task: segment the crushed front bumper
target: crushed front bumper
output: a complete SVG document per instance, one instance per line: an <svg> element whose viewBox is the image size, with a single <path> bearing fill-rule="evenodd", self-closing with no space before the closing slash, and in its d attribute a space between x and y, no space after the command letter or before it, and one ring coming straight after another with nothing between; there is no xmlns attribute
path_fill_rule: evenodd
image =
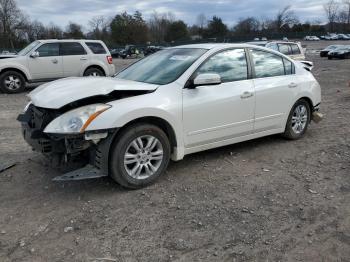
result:
<svg viewBox="0 0 350 262"><path fill-rule="evenodd" d="M53 167L68 169L76 168L76 173L69 172L66 177L81 177L82 175L77 173L79 171L90 174L88 178L108 175L108 165L109 151L117 130L113 129L94 132L89 133L90 136L99 132L107 133L107 137L99 140L86 140L86 134L63 135L61 134L47 134L43 132L45 128L52 120L58 116L57 112L52 112L49 110L36 107L32 105L24 113L19 115L17 119L22 124L22 134L24 139L34 150L43 154L50 159ZM90 172L86 172L90 166L94 171L94 175Z"/></svg>

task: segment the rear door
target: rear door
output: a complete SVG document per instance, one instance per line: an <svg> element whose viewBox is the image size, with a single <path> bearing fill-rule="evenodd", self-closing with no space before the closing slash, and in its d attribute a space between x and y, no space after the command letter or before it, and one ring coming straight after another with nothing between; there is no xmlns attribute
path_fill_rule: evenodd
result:
<svg viewBox="0 0 350 262"><path fill-rule="evenodd" d="M83 46L78 42L62 42L64 43L60 43L60 53L63 59L63 72L65 77L76 76L81 76L83 69L87 67L87 65L89 62L89 58L87 52Z"/></svg>
<svg viewBox="0 0 350 262"><path fill-rule="evenodd" d="M256 97L256 101L254 132L257 133L270 130L274 130L284 128L285 122L299 92L300 84L301 79L296 75L293 63L288 59L276 54L264 50L250 49L253 67L254 82Z"/></svg>
<svg viewBox="0 0 350 262"><path fill-rule="evenodd" d="M28 56L28 67L31 74L33 80L49 79L53 79L63 77L63 67L62 58L59 54L59 43L46 43L38 47L35 51L39 52L39 57L32 57Z"/></svg>

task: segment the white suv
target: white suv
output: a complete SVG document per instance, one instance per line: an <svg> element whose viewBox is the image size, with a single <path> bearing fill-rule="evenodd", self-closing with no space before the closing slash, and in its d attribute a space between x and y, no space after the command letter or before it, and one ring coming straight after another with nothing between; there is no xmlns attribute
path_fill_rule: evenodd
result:
<svg viewBox="0 0 350 262"><path fill-rule="evenodd" d="M0 60L0 90L6 93L17 93L23 91L27 82L45 82L65 77L80 76L112 76L115 72L115 68L113 64L112 57L107 47L102 41L90 40L39 40L32 43L19 52L17 56Z"/></svg>

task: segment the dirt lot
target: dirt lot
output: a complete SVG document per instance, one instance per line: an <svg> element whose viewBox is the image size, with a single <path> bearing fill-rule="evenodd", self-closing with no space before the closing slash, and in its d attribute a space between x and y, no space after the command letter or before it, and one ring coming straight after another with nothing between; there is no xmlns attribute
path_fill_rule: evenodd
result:
<svg viewBox="0 0 350 262"><path fill-rule="evenodd" d="M320 59L316 51L330 42L308 43L308 59L315 62L314 73L323 89L322 111L326 119L318 125L312 124L304 139L292 142L273 136L187 156L183 161L171 164L166 175L155 184L143 190L133 191L124 190L108 178L77 182L58 183L50 181L58 172L50 168L40 155L31 151L21 137L19 124L14 120L26 103L25 94L9 95L0 94L0 163L18 162L16 166L0 174L0 261L316 261L350 261L350 87L346 84L350 79L350 60L343 61ZM129 63L130 59L115 63Z"/></svg>

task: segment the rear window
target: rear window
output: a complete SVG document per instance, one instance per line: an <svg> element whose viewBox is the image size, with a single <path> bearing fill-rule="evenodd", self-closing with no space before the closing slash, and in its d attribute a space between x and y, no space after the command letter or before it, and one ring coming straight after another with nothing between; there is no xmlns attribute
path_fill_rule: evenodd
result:
<svg viewBox="0 0 350 262"><path fill-rule="evenodd" d="M288 55L292 54L292 52L291 48L289 44L278 44L279 50L282 54Z"/></svg>
<svg viewBox="0 0 350 262"><path fill-rule="evenodd" d="M60 55L65 56L82 55L83 55L87 54L85 50L81 44L76 42L67 42L65 43L61 43L60 46Z"/></svg>
<svg viewBox="0 0 350 262"><path fill-rule="evenodd" d="M102 44L94 42L86 42L86 44L89 48L94 54L105 54L107 53L105 49L102 45Z"/></svg>
<svg viewBox="0 0 350 262"><path fill-rule="evenodd" d="M298 46L299 45L293 44L291 45L292 51L292 53L295 54L301 54L301 52Z"/></svg>

